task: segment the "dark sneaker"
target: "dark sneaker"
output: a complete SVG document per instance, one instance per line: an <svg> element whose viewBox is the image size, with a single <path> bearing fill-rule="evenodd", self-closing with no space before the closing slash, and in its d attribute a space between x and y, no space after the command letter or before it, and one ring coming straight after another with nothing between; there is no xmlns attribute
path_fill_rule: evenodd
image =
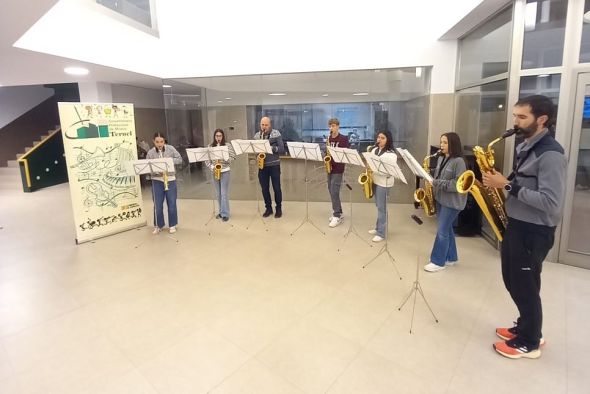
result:
<svg viewBox="0 0 590 394"><path fill-rule="evenodd" d="M271 216L273 213L272 209L266 209L262 216L266 218L267 217Z"/></svg>
<svg viewBox="0 0 590 394"><path fill-rule="evenodd" d="M539 348L533 349L528 348L527 346L523 344L517 338L510 340L506 341L502 341L496 342L493 346L496 351L500 354L508 358L515 359L524 358L528 358L535 359L541 357L541 352Z"/></svg>
<svg viewBox="0 0 590 394"><path fill-rule="evenodd" d="M280 209L276 209L275 218L281 218L282 216L282 210Z"/></svg>
<svg viewBox="0 0 590 394"><path fill-rule="evenodd" d="M507 341L507 340L511 340L517 337L518 333L518 327L516 323L517 322L515 322L513 327L507 328L496 328L496 335L500 338ZM544 338L540 338L540 346L543 346L545 343Z"/></svg>
<svg viewBox="0 0 590 394"><path fill-rule="evenodd" d="M222 219L225 223L226 222L230 219L227 217L222 217Z"/></svg>
<svg viewBox="0 0 590 394"><path fill-rule="evenodd" d="M221 214L218 214L214 217L217 219L218 219L222 218Z"/></svg>

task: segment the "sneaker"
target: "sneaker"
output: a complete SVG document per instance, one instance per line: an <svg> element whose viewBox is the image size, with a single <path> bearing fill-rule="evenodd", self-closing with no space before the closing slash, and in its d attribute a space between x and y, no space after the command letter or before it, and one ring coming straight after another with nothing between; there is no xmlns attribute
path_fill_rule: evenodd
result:
<svg viewBox="0 0 590 394"><path fill-rule="evenodd" d="M384 240L384 238L378 235L376 235L372 238L372 242L380 242Z"/></svg>
<svg viewBox="0 0 590 394"><path fill-rule="evenodd" d="M501 341L494 343L493 348L499 353L504 356L508 358L514 359L523 358L528 358L535 359L541 357L541 352L539 348L535 349L531 349L519 342L518 338L517 338L506 341Z"/></svg>
<svg viewBox="0 0 590 394"><path fill-rule="evenodd" d="M161 230L159 227L155 227L153 231L152 232L153 235L157 235Z"/></svg>
<svg viewBox="0 0 590 394"><path fill-rule="evenodd" d="M454 266L457 262L458 261L446 261L445 266Z"/></svg>
<svg viewBox="0 0 590 394"><path fill-rule="evenodd" d="M222 218L221 214L218 214L214 217L217 219L221 219Z"/></svg>
<svg viewBox="0 0 590 394"><path fill-rule="evenodd" d="M340 217L333 217L330 222L329 225L329 227L333 228L337 226L342 222L342 218Z"/></svg>
<svg viewBox="0 0 590 394"><path fill-rule="evenodd" d="M262 216L266 218L267 217L271 216L273 213L272 209L267 208L262 215Z"/></svg>
<svg viewBox="0 0 590 394"><path fill-rule="evenodd" d="M496 335L500 338L506 341L511 340L517 337L518 333L518 328L516 322L515 322L513 327L507 328L496 328ZM545 345L545 341L543 337L542 339L541 337L539 345L541 346Z"/></svg>
<svg viewBox="0 0 590 394"><path fill-rule="evenodd" d="M437 272L445 269L445 266L440 266L431 262L424 266L424 270L428 272Z"/></svg>
<svg viewBox="0 0 590 394"><path fill-rule="evenodd" d="M281 218L282 216L282 209L278 208L277 207L275 214L275 218Z"/></svg>
<svg viewBox="0 0 590 394"><path fill-rule="evenodd" d="M177 230L175 226L173 226L169 228L169 233L172 234L176 233Z"/></svg>
<svg viewBox="0 0 590 394"><path fill-rule="evenodd" d="M229 217L222 217L222 221L225 222L227 222L229 219Z"/></svg>
<svg viewBox="0 0 590 394"><path fill-rule="evenodd" d="M377 234L377 230L373 229L369 230L368 233L372 235L376 235Z"/></svg>

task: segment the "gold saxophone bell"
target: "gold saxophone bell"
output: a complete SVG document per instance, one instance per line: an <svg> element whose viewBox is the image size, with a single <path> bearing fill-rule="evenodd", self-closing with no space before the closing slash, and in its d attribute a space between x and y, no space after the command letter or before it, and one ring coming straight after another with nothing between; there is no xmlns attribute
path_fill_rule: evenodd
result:
<svg viewBox="0 0 590 394"><path fill-rule="evenodd" d="M264 163L266 156L266 154L264 153L259 153L257 156L257 162L259 170L264 168Z"/></svg>
<svg viewBox="0 0 590 394"><path fill-rule="evenodd" d="M369 167L368 169L367 167L366 171L360 174L357 180L360 185L362 185L364 194L366 199L368 199L372 198L373 194L373 187L372 172Z"/></svg>
<svg viewBox="0 0 590 394"><path fill-rule="evenodd" d="M216 163L214 166L214 176L215 180L220 180L221 176L221 173L222 165L218 159Z"/></svg>
<svg viewBox="0 0 590 394"><path fill-rule="evenodd" d="M484 186L479 180L477 180L473 171L467 169L459 178L456 185L458 193L471 193L499 241L503 241L503 237L508 221L508 217L505 208L505 197L503 191L496 188ZM503 133L501 137L495 139L489 143L486 150L479 146L474 147L473 151L479 168L482 173L491 171L494 167L494 151L492 146L496 143L518 132L518 129L510 129Z"/></svg>
<svg viewBox="0 0 590 394"><path fill-rule="evenodd" d="M332 159L331 156L327 150L326 156L324 158L324 163L326 171L329 175L331 173L332 167L331 163Z"/></svg>

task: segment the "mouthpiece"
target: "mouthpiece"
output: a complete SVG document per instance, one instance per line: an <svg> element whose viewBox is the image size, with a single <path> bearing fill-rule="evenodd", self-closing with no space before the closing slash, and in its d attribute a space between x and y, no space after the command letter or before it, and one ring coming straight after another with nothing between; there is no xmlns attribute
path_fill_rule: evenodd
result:
<svg viewBox="0 0 590 394"><path fill-rule="evenodd" d="M501 137L503 139L507 138L519 132L521 130L517 127L508 130L503 133Z"/></svg>

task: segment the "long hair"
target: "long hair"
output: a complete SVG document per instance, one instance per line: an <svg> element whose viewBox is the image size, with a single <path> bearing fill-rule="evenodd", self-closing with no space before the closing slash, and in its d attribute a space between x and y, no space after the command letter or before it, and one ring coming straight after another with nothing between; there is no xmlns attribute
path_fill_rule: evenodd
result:
<svg viewBox="0 0 590 394"><path fill-rule="evenodd" d="M448 149L449 157L463 157L463 149L460 138L458 134L454 132L448 132L441 135L446 137L448 141Z"/></svg>
<svg viewBox="0 0 590 394"><path fill-rule="evenodd" d="M211 144L209 145L212 147L217 146L217 143L215 138L215 134L219 133L217 132L221 133L222 137L222 139L220 143L220 147L221 146L227 145L226 144L225 134L223 130L218 128L218 129L215 130L213 134L213 140Z"/></svg>
<svg viewBox="0 0 590 394"><path fill-rule="evenodd" d="M379 134L383 134L386 138L386 142L384 148L385 151L388 151L393 150L393 145L392 140L393 138L391 132L387 130L385 130L377 132L377 137Z"/></svg>

